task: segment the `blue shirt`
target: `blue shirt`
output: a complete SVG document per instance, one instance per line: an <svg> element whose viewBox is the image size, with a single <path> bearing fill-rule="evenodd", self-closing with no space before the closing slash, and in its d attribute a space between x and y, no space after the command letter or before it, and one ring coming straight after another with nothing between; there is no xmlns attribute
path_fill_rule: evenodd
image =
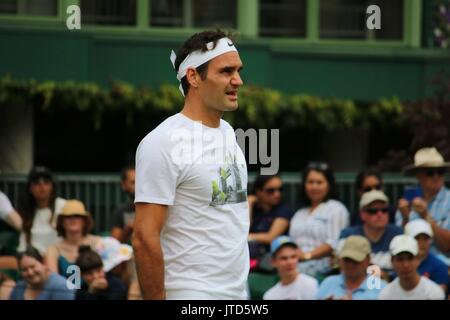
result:
<svg viewBox="0 0 450 320"><path fill-rule="evenodd" d="M429 253L427 257L422 261L418 268L419 274L424 276L428 278L436 283L440 285L449 285L449 278L448 269L447 265L433 254Z"/></svg>
<svg viewBox="0 0 450 320"><path fill-rule="evenodd" d="M60 275L54 272L50 274L50 275L41 293L37 296L36 300L73 300L75 297L75 292L67 288L66 283L66 279ZM25 280L18 281L11 294L10 300L25 300L24 295L27 285Z"/></svg>
<svg viewBox="0 0 450 320"><path fill-rule="evenodd" d="M376 283L369 278L369 276L365 279L359 287L350 292L347 288L345 282L344 276L342 274L330 276L323 280L319 288L317 295L317 299L326 299L332 296L334 300L335 299L340 299L349 296L351 293L351 300L377 300L379 295L381 291L387 284L383 279L379 279L379 283ZM370 289L369 286L373 286Z"/></svg>
<svg viewBox="0 0 450 320"><path fill-rule="evenodd" d="M445 229L450 230L450 190L443 186L433 199L428 203L428 211L430 212L431 216L438 226ZM396 218L396 224L400 226L402 225L403 218L401 213L397 209ZM421 218L419 214L412 209L410 216L410 221ZM434 243L433 243L430 251L439 255L443 255ZM444 256L450 257L449 252ZM450 265L450 258L447 264Z"/></svg>
<svg viewBox="0 0 450 320"><path fill-rule="evenodd" d="M268 212L264 212L258 208L257 202L254 206L252 218L252 223L250 227L250 233L257 233L268 232L270 229L274 220L277 218L285 218L288 222L291 218L293 212L287 205L283 204L278 205L273 208Z"/></svg>

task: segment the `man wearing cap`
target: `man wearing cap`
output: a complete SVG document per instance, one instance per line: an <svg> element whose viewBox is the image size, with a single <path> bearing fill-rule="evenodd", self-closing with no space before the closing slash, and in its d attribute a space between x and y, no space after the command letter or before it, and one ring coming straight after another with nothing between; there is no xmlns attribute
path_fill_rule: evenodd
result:
<svg viewBox="0 0 450 320"><path fill-rule="evenodd" d="M247 240L249 228L249 212L247 198L247 172L245 158L237 143L233 128L221 118L225 111L232 111L238 109L238 90L243 83L240 74L243 65L233 41L221 30L201 32L192 36L182 46L176 56L173 51L170 57L180 83L180 91L186 97L182 111L168 118L142 140L136 152L136 187L135 194L136 214L133 239L137 271L144 299L243 299L247 297L246 284L249 268L249 256Z"/></svg>
<svg viewBox="0 0 450 320"><path fill-rule="evenodd" d="M422 195L414 198L410 201L405 198L401 198L398 202L398 210L396 216L397 224L404 226L410 221L416 219L421 218L429 222L432 228L434 236L433 237L434 242L431 250L441 254L444 253L447 255L447 265L450 265L450 227L450 190L445 187L444 182L444 175L446 170L450 167L450 163L445 161L441 154L434 148L424 148L417 151L414 157L414 164L407 166L403 169L404 173L408 175L415 175L419 183Z"/></svg>
<svg viewBox="0 0 450 320"><path fill-rule="evenodd" d="M390 242L390 249L392 257L392 265L398 277L386 286L381 292L379 298L381 300L443 300L445 296L443 289L438 285L426 277L420 276L417 270L420 263L418 256L419 251L417 241L409 235L398 235Z"/></svg>
<svg viewBox="0 0 450 320"><path fill-rule="evenodd" d="M422 219L416 219L406 224L405 229L405 234L417 239L419 251L418 256L420 263L418 270L419 274L428 278L438 284L446 291L449 283L449 279L448 268L446 264L432 253L430 253L430 246L432 241L433 233L432 229L429 223Z"/></svg>
<svg viewBox="0 0 450 320"><path fill-rule="evenodd" d="M280 236L271 242L271 247L272 265L277 269L280 280L277 284L266 292L263 297L264 300L310 300L314 299L318 289L318 283L316 279L308 275L298 272L297 266L298 262L298 247L294 240L287 236Z"/></svg>
<svg viewBox="0 0 450 320"><path fill-rule="evenodd" d="M392 268L391 263L391 259L389 251L389 244L395 236L403 233L402 229L395 225L389 223L389 199L381 190L373 190L363 194L359 203L360 211L360 215L363 225L360 225L349 227L343 230L340 237L342 239L352 235L358 235L366 237L370 241L371 249L371 261L378 266L384 271L390 271Z"/></svg>
<svg viewBox="0 0 450 320"><path fill-rule="evenodd" d="M381 290L386 286L386 282L382 280L379 274L368 274L368 268L370 265L370 257L371 249L369 241L365 237L357 235L352 235L344 240L338 254L341 274L329 276L321 283L317 296L318 299L341 300L376 300Z"/></svg>

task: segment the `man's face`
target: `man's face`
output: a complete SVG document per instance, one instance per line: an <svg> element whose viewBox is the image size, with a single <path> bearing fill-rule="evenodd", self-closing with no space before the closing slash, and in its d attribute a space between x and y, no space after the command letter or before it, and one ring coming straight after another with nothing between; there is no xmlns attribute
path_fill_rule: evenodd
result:
<svg viewBox="0 0 450 320"><path fill-rule="evenodd" d="M206 78L200 81L198 89L204 104L207 108L222 112L227 111L232 111L238 109L238 89L243 83L240 74L243 65L238 53L236 52L228 52L209 61Z"/></svg>
<svg viewBox="0 0 450 320"><path fill-rule="evenodd" d="M423 190L430 193L435 194L441 189L444 184L444 175L445 171L439 167L435 169L431 168L429 169L425 169L421 170L417 173L416 177L419 183Z"/></svg>
<svg viewBox="0 0 450 320"><path fill-rule="evenodd" d="M411 253L407 252L402 252L392 257L392 265L395 271L398 275L400 277L409 277L415 274L419 265L419 261L417 257L413 256Z"/></svg>
<svg viewBox="0 0 450 320"><path fill-rule="evenodd" d="M135 170L128 170L126 174L126 179L121 182L123 183L121 183L123 191L127 193L127 194L130 198L134 198L135 190Z"/></svg>
<svg viewBox="0 0 450 320"><path fill-rule="evenodd" d="M419 256L425 256L428 254L431 243L431 238L427 235L423 233L418 235L414 238L417 240L419 249Z"/></svg>
<svg viewBox="0 0 450 320"><path fill-rule="evenodd" d="M366 274L367 266L368 268L370 262L370 258L368 255L363 261L359 262L349 258L343 258L339 259L340 267L340 269L342 273L345 277L352 278L359 278L365 276Z"/></svg>
<svg viewBox="0 0 450 320"><path fill-rule="evenodd" d="M387 225L389 221L389 217L388 206L384 201L375 201L364 207L361 211L361 219L368 227L373 228L383 228Z"/></svg>
<svg viewBox="0 0 450 320"><path fill-rule="evenodd" d="M41 263L33 257L25 256L20 260L20 265L22 276L26 282L33 286L38 286L44 283L45 279L46 272L46 268L44 264Z"/></svg>
<svg viewBox="0 0 450 320"><path fill-rule="evenodd" d="M278 271L280 277L286 276L293 275L297 273L297 264L298 262L297 249L291 246L286 245L280 249L272 260L272 264Z"/></svg>

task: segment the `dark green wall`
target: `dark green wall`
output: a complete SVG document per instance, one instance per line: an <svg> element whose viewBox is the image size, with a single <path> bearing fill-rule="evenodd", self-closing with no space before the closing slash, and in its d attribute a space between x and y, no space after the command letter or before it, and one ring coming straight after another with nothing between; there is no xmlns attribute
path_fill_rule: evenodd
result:
<svg viewBox="0 0 450 320"><path fill-rule="evenodd" d="M443 67L450 71L450 53L443 50L417 49L390 46L386 47L362 46L288 44L267 40L242 40L238 44L245 67L243 75L246 82L278 89L288 93L305 93L327 97L337 97L361 100L371 100L383 97L397 96L403 99L415 99L424 96L429 90L427 83L430 77ZM58 80L92 81L107 85L109 80L122 80L139 85L156 86L165 82L176 84L176 79L169 59L170 49L177 49L183 38L130 34L117 35L93 33L85 31L49 30L16 30L12 28L0 27L0 76L8 73L17 78L34 78L40 80Z"/></svg>

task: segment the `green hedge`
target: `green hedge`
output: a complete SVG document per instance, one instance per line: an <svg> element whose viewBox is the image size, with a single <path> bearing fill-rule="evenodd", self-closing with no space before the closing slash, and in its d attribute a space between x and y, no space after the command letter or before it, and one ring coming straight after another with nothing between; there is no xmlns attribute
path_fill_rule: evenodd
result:
<svg viewBox="0 0 450 320"><path fill-rule="evenodd" d="M224 117L235 127L246 128L299 128L332 131L337 129L364 128L369 128L374 125L387 127L400 126L404 123L405 106L396 98L382 99L372 103L361 103L350 100L336 99L327 99L303 94L287 95L272 89L250 86L246 86L239 91L239 109L235 112L226 113ZM16 80L7 76L0 79L0 107L24 105L33 106L38 112L53 113L59 113L68 110L77 110L90 116L96 129L100 129L105 115L109 113L122 112L125 116L126 123L131 126L136 117L146 116L156 118L163 118L180 110L184 100L177 87L172 85L161 85L158 89L144 88L136 88L128 83L120 82L113 82L109 88L103 88L93 83L59 82L38 82L34 80Z"/></svg>

